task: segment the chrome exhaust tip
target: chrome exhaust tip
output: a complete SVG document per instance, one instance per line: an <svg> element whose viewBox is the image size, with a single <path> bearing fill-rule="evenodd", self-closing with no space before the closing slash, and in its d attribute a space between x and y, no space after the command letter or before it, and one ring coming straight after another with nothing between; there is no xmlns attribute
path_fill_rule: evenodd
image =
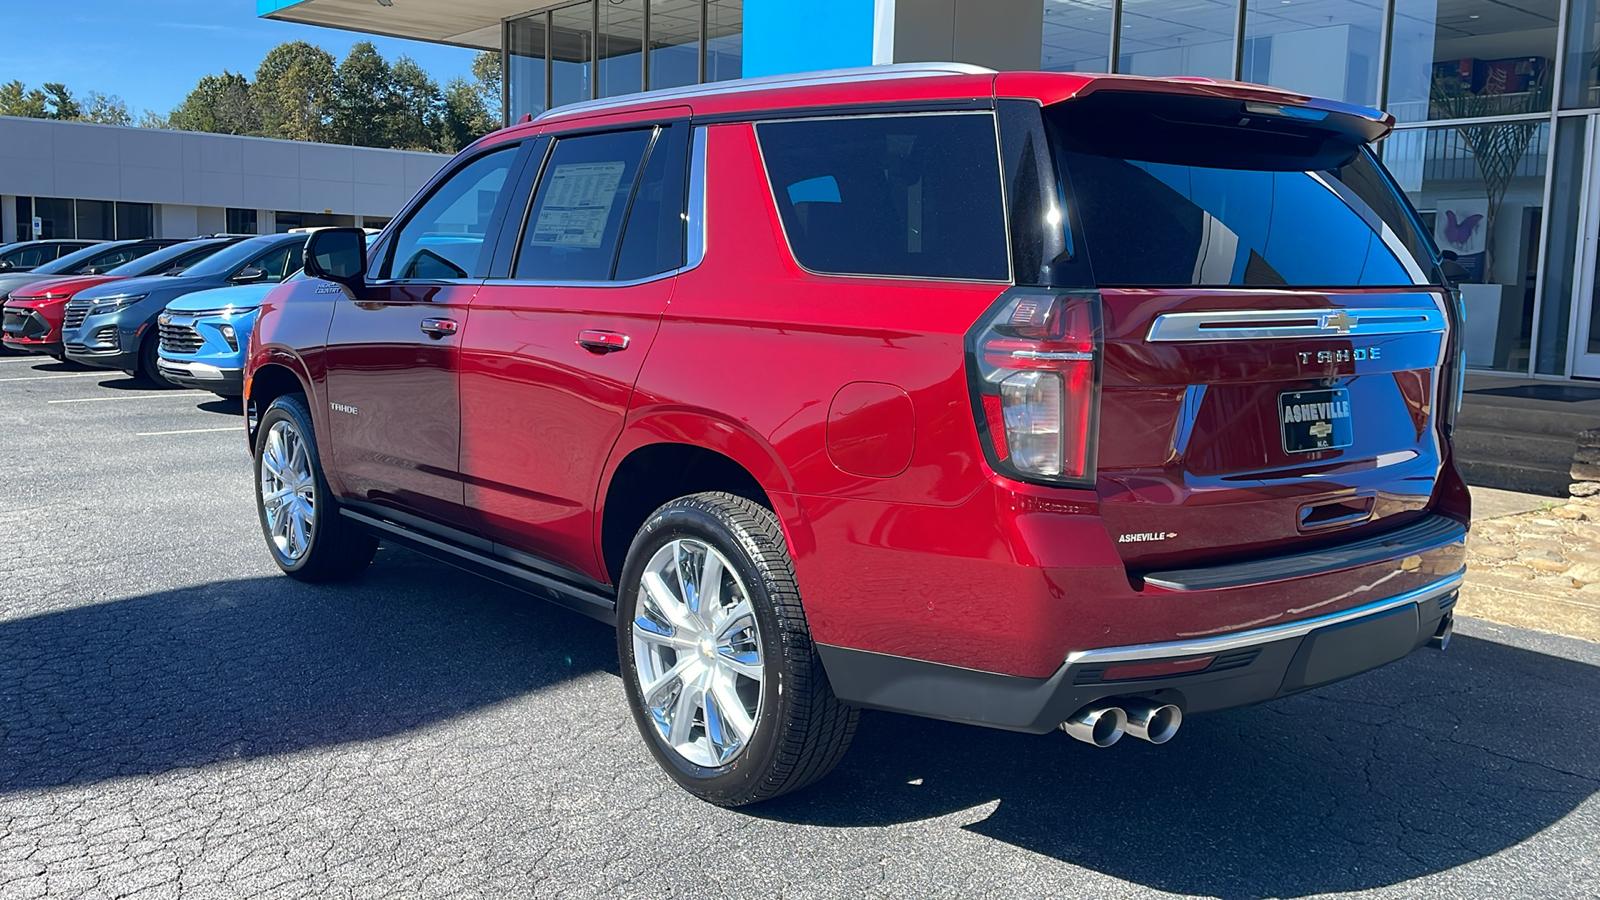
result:
<svg viewBox="0 0 1600 900"><path fill-rule="evenodd" d="M1128 719L1127 715L1120 706L1105 704L1091 704L1061 723L1059 727L1075 739L1103 748L1115 744L1124 735Z"/></svg>
<svg viewBox="0 0 1600 900"><path fill-rule="evenodd" d="M1171 740L1181 727L1183 716L1181 708L1173 704L1161 704L1150 700L1134 698L1123 702L1126 718L1125 731L1132 736L1159 745Z"/></svg>
<svg viewBox="0 0 1600 900"><path fill-rule="evenodd" d="M1453 614L1446 614L1436 633L1430 640L1430 646L1438 650L1443 650L1447 648L1453 635Z"/></svg>

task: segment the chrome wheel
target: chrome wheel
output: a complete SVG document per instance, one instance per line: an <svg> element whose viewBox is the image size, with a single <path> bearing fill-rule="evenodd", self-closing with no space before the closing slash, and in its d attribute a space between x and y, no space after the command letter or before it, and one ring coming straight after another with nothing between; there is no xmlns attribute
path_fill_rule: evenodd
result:
<svg viewBox="0 0 1600 900"><path fill-rule="evenodd" d="M662 546L646 564L640 583L632 634L635 675L644 707L660 739L686 761L707 768L723 767L744 749L755 729L763 697L764 671L759 629L748 591L725 557L705 542L684 537Z"/></svg>
<svg viewBox="0 0 1600 900"><path fill-rule="evenodd" d="M303 436L293 422L285 419L273 423L264 438L259 474L260 500L265 517L269 537L279 553L290 562L297 561L306 554L311 542L316 500L316 487L309 448Z"/></svg>

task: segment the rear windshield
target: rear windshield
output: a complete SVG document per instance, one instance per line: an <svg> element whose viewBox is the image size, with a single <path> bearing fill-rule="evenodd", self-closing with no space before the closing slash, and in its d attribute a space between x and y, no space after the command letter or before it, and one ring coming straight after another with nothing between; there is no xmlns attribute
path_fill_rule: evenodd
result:
<svg viewBox="0 0 1600 900"><path fill-rule="evenodd" d="M1276 286L1309 287L1404 286L1430 283L1436 270L1428 247L1403 201L1368 149L1358 146L1343 154L1321 153L1308 168L1308 159L1257 153L1242 167L1230 167L1213 146L1193 151L1195 160L1166 140L1143 153L1136 140L1120 139L1110 155L1062 128L1057 129L1057 163L1065 169L1097 284L1127 286Z"/></svg>
<svg viewBox="0 0 1600 900"><path fill-rule="evenodd" d="M796 260L809 270L826 273L1001 281L1011 278L994 121L992 114L945 114L866 116L761 123L756 128L774 196Z"/></svg>

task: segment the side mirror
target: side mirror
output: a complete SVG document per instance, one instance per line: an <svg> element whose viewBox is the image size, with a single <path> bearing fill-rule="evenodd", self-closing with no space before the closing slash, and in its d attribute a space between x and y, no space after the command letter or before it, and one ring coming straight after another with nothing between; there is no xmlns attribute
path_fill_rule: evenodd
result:
<svg viewBox="0 0 1600 900"><path fill-rule="evenodd" d="M8 271L14 267L14 263L8 260L0 260L0 272Z"/></svg>
<svg viewBox="0 0 1600 900"><path fill-rule="evenodd" d="M96 276L102 274L104 270L98 266L90 266L85 268L81 273L85 275Z"/></svg>
<svg viewBox="0 0 1600 900"><path fill-rule="evenodd" d="M239 271L230 281L236 285L246 285L258 283L266 279L268 274L262 269L254 266L247 266Z"/></svg>
<svg viewBox="0 0 1600 900"><path fill-rule="evenodd" d="M365 286L367 275L366 236L360 228L331 228L313 232L307 242L304 253L304 270L307 277L331 281L343 287L347 295L353 298L360 296Z"/></svg>

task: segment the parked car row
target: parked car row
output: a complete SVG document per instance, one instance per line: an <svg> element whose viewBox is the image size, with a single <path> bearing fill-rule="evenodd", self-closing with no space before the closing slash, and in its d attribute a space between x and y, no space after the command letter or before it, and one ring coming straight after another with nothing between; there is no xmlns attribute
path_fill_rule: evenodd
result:
<svg viewBox="0 0 1600 900"><path fill-rule="evenodd" d="M3 345L102 368L119 369L161 384L193 386L227 396L239 396L243 355L258 306L267 292L299 271L308 229L279 235L217 235L186 240L160 239L98 243L72 252L26 273L0 273L0 301L3 305Z"/></svg>

